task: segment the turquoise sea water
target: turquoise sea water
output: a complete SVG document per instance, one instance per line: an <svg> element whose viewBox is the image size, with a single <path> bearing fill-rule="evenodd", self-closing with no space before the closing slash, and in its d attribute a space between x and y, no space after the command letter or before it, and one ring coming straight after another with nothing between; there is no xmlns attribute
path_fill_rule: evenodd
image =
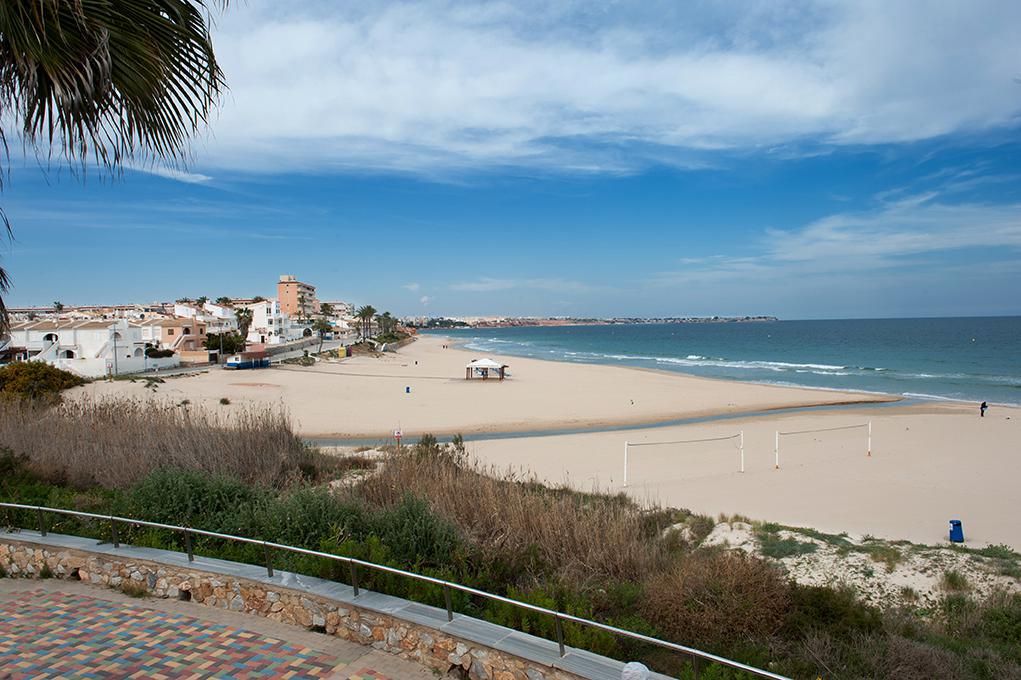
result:
<svg viewBox="0 0 1021 680"><path fill-rule="evenodd" d="M946 399L1021 405L1021 317L907 319L788 321L765 323L697 324L652 324L447 330L440 332L477 351L576 362L629 365L670 370L709 377L822 388L890 393L925 399Z"/></svg>

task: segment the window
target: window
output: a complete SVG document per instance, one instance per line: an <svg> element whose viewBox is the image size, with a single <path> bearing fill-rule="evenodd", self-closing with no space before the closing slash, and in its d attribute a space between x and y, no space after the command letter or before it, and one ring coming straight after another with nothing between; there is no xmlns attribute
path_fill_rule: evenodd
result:
<svg viewBox="0 0 1021 680"><path fill-rule="evenodd" d="M167 330L167 334L170 335L174 335L174 329L172 328L168 329Z"/></svg>
<svg viewBox="0 0 1021 680"><path fill-rule="evenodd" d="M186 335L191 334L191 330L190 327L184 327L182 333L184 335Z"/></svg>

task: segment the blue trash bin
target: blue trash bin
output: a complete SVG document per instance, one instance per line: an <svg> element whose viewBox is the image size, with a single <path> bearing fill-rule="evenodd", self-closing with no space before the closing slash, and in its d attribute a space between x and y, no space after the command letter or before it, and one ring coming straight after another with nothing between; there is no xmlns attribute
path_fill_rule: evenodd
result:
<svg viewBox="0 0 1021 680"><path fill-rule="evenodd" d="M961 520L950 520L949 539L952 542L959 543L963 543L964 541L963 529Z"/></svg>

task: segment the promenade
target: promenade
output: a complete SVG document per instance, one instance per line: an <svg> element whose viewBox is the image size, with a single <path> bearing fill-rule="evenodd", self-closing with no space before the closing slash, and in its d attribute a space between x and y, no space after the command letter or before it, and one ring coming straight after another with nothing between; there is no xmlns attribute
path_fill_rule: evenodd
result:
<svg viewBox="0 0 1021 680"><path fill-rule="evenodd" d="M0 579L0 677L13 679L44 678L216 678L321 678L334 680L424 680L435 676L421 665L364 646L259 617L173 600L153 598L132 598L120 592L62 580Z"/></svg>

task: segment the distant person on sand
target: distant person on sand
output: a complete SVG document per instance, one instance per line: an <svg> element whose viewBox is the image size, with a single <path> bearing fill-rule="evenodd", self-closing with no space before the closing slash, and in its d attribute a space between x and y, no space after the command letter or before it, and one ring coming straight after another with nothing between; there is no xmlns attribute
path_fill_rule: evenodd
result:
<svg viewBox="0 0 1021 680"><path fill-rule="evenodd" d="M988 408L988 406L987 402L983 401L980 406L980 416L983 417L985 416L985 413Z"/></svg>

